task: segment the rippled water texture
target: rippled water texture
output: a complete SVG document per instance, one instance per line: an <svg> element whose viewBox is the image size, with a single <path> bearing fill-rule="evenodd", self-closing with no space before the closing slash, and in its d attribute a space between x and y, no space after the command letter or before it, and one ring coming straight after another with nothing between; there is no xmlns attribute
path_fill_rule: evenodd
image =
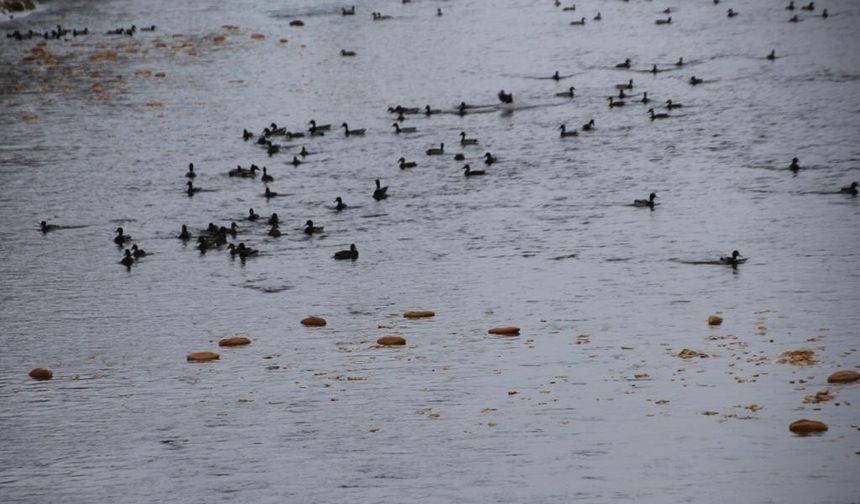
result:
<svg viewBox="0 0 860 504"><path fill-rule="evenodd" d="M469 502L856 502L860 491L860 385L827 386L831 371L858 368L860 199L838 191L860 177L860 61L857 1L824 1L793 24L782 0L736 2L576 1L576 12L564 12L549 0L360 2L354 16L340 16L341 3L310 1L88 1L50 1L28 16L0 24L0 31L89 27L90 35L48 42L0 40L0 502ZM261 252L243 263L222 249L202 254L175 238L184 222L195 237L210 222L227 225L238 222L240 240ZM286 140L274 156L240 136L244 127L258 134L269 122L303 131L311 118L335 127L323 137ZM218 349L216 340L243 331L254 341L249 347L221 349L218 363L186 364L186 352ZM126 272L112 237L119 225L149 254ZM279 198L264 200L261 180L230 178L226 171L253 163L267 167ZM398 104L442 109L438 116L407 115L402 125L419 131L395 136L388 107ZM800 417L825 421L831 429L821 436L795 437L787 425ZM645 90L660 113L667 98L686 106L653 123L638 99ZM265 224L243 221L250 208L265 216L278 212L284 237L270 238ZM818 363L806 367L777 363L780 352L812 348ZM605 98L632 77L635 97L611 111ZM707 263L734 249L750 259L737 269ZM202 193L186 197L184 173L193 161ZM486 329L508 323L523 328L519 337L488 336ZM593 118L596 130L562 140L558 126L577 129ZM406 347L375 348L378 336L403 334ZM104 35L107 29L158 25L133 37ZM407 321L401 314L410 309L435 309L435 318ZM42 383L27 377L33 367L51 367L54 379ZM837 399L808 405L803 398L826 387ZM361 253L356 262L331 259L352 242ZM327 327L306 329L298 321L310 314L325 316ZM659 196L655 211L630 205L653 191ZM371 198L376 178L389 187L386 201ZM368 134L347 139L337 126L344 122ZM326 232L308 238L301 229L308 218ZM495 96L501 88L514 94L514 103L503 107ZM466 179L460 169L466 163L489 174ZM686 360L675 356L685 347L710 356ZM303 145L311 154L296 168L289 163ZM480 106L461 117L453 111L461 101ZM724 325L709 328L705 318L721 311ZM69 227L40 234L40 220ZM331 210L338 195L350 206L344 213ZM419 166L401 171L395 161L402 156ZM479 158L488 150L499 160L487 168ZM460 148L460 131L481 143ZM671 5L672 24L654 24ZM803 168L795 175L786 168L795 155ZM444 141L445 156L423 154ZM555 95L575 85L575 99ZM393 17L373 22L371 11ZM614 68L629 57L631 70Z"/></svg>

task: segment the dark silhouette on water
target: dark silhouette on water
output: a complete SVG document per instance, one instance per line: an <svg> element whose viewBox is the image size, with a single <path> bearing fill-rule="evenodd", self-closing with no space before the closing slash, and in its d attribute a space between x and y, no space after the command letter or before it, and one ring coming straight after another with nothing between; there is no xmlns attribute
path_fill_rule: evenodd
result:
<svg viewBox="0 0 860 504"><path fill-rule="evenodd" d="M387 198L387 194L388 186L382 187L379 179L375 179L376 188L373 194L373 198L378 201L380 201Z"/></svg>
<svg viewBox="0 0 860 504"><path fill-rule="evenodd" d="M349 250L345 250L339 251L334 254L334 259L339 260L355 260L358 258L359 254L355 244L351 244Z"/></svg>

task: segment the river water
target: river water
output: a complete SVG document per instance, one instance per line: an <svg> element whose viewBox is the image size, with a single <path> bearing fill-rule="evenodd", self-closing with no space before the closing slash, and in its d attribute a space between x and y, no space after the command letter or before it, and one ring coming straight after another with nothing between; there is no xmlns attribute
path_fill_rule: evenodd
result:
<svg viewBox="0 0 860 504"><path fill-rule="evenodd" d="M836 400L805 405L834 370L859 368L860 200L838 189L860 179L860 5L850 0L829 0L791 24L783 1L661 3L582 0L568 13L548 0L360 2L353 17L339 14L343 4L319 1L68 1L45 2L36 13L0 24L0 31L89 27L89 35L47 42L35 61L23 61L39 40L0 39L0 410L0 502L533 502L858 502L860 465L860 385L829 386ZM237 221L240 240L261 252L243 263L222 249L204 254L175 238L184 223L195 237L210 221L224 226ZM312 118L336 130L317 138L272 138L282 151L272 156L240 134L272 123L302 131ZM254 342L246 348L221 348L218 362L190 364L184 358L190 351L217 350L218 338L246 332ZM127 271L111 238L119 225L149 254ZM280 196L266 201L260 180L227 177L228 169L265 164ZM401 125L419 131L395 136L387 108L398 104L442 109L436 116L407 115ZM831 429L821 436L795 437L787 424L802 417L825 421ZM282 238L267 237L267 225L244 221L250 207L261 215L280 214ZM816 365L778 364L780 352L804 347L815 350ZM610 110L606 98L632 77L634 99ZM685 106L652 123L646 110L669 99ZM709 263L734 249L750 259L736 269ZM193 161L202 193L186 197L184 172ZM510 323L522 328L519 337L488 336L487 328ZM593 118L596 130L562 140L557 127L578 128ZM403 334L406 347L375 348L378 336ZM129 37L104 32L133 24L158 28ZM34 366L53 369L54 380L39 383L26 375ZM436 317L413 321L401 317L407 309L434 309ZM331 259L353 242L361 254L356 262ZM326 317L325 328L304 328L298 321L310 314ZM652 192L658 196L655 210L630 205ZM371 198L376 178L390 189L384 202ZM368 134L346 138L337 126L344 122ZM309 238L301 230L308 218L325 231ZM465 178L460 167L467 162L487 176ZM676 356L685 347L710 356L686 360ZM303 145L310 153L301 166L289 164ZM479 106L463 116L453 113L460 101ZM512 106L498 103L499 89L514 93ZM459 132L479 140L479 146L459 146ZM666 7L672 7L672 24L656 25ZM708 328L707 316L719 312L726 322ZM402 156L419 166L401 171L395 161ZM489 150L499 161L486 168L480 157ZM66 227L41 234L41 220ZM338 195L350 206L338 214L332 208ZM423 154L444 141L444 156ZM786 169L794 156L801 160L798 174ZM575 99L555 95L575 85ZM645 90L654 104L635 103ZM373 22L371 11L392 17ZM629 57L632 69L614 68Z"/></svg>

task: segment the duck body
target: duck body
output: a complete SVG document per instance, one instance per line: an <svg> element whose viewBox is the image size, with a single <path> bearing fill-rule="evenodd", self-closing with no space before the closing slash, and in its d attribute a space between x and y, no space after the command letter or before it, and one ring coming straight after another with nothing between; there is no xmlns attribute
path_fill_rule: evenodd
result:
<svg viewBox="0 0 860 504"><path fill-rule="evenodd" d="M571 131L567 131L565 126L567 125L563 124L559 126L560 134L560 138L574 137L578 136L578 132L575 130Z"/></svg>
<svg viewBox="0 0 860 504"><path fill-rule="evenodd" d="M337 197L335 200L336 206L335 205L335 210L339 212L344 210L348 207L347 206L343 201L341 197Z"/></svg>
<svg viewBox="0 0 860 504"><path fill-rule="evenodd" d="M132 265L133 265L135 261L130 250L126 249L124 253L124 257L121 259L120 263L127 268L130 269Z"/></svg>
<svg viewBox="0 0 860 504"><path fill-rule="evenodd" d="M625 105L625 102L620 100L615 102L614 97L609 97L608 99L610 108L620 107Z"/></svg>
<svg viewBox="0 0 860 504"><path fill-rule="evenodd" d="M465 177L480 176L486 175L486 172L483 170L472 170L469 164L467 164L463 167L464 173Z"/></svg>
<svg viewBox="0 0 860 504"><path fill-rule="evenodd" d="M356 52L355 51L347 50L342 49L340 53L342 57L352 57L356 56Z"/></svg>
<svg viewBox="0 0 860 504"><path fill-rule="evenodd" d="M308 124L311 126L310 131L327 131L331 130L331 124L328 124L318 125L314 119L310 120Z"/></svg>
<svg viewBox="0 0 860 504"><path fill-rule="evenodd" d="M191 197L195 194L199 192L202 189L194 187L191 181L189 180L186 185L187 186L186 191L187 196Z"/></svg>
<svg viewBox="0 0 860 504"><path fill-rule="evenodd" d="M440 155L444 154L444 143L441 143L439 148L431 148L426 150L426 154L429 155Z"/></svg>
<svg viewBox="0 0 860 504"><path fill-rule="evenodd" d="M465 131L461 131L460 136L461 137L460 144L463 145L476 145L478 144L478 140L473 138L468 138L467 139Z"/></svg>
<svg viewBox="0 0 860 504"><path fill-rule="evenodd" d="M789 165L789 169L794 172L796 173L800 170L801 166L800 168L798 157L797 159L796 157L792 159L792 163Z"/></svg>
<svg viewBox="0 0 860 504"><path fill-rule="evenodd" d="M280 196L277 192L272 191L267 187L266 187L264 192L264 196L267 200L268 199Z"/></svg>
<svg viewBox="0 0 860 504"><path fill-rule="evenodd" d="M677 108L681 108L685 105L678 103L673 103L672 100L667 100L666 103L666 108L670 110Z"/></svg>
<svg viewBox="0 0 860 504"><path fill-rule="evenodd" d="M305 234L310 235L323 232L324 228L323 226L314 226L313 222L312 220L308 220L305 225L304 232Z"/></svg>
<svg viewBox="0 0 860 504"><path fill-rule="evenodd" d="M59 226L51 224L49 224L45 221L44 220L40 222L40 230L42 233L46 233L59 229Z"/></svg>
<svg viewBox="0 0 860 504"><path fill-rule="evenodd" d="M570 25L579 26L583 26L587 23L584 21L586 21L585 17L583 17L578 21L575 20L570 22Z"/></svg>
<svg viewBox="0 0 860 504"><path fill-rule="evenodd" d="M594 119L591 119L590 121L582 126L582 130L585 131L593 131L595 127L595 123Z"/></svg>
<svg viewBox="0 0 860 504"><path fill-rule="evenodd" d="M353 136L364 136L366 131L365 129L356 129L350 130L347 123L343 122L341 126L342 127L344 128L345 134L346 137Z"/></svg>
<svg viewBox="0 0 860 504"><path fill-rule="evenodd" d="M655 202L656 194L652 192L649 196L649 199L638 199L634 200L633 206L640 207L648 207L652 209L655 207Z"/></svg>
<svg viewBox="0 0 860 504"><path fill-rule="evenodd" d="M407 127L403 128L396 122L391 125L395 128L395 133L398 134L403 134L414 133L418 130L414 127Z"/></svg>
<svg viewBox="0 0 860 504"><path fill-rule="evenodd" d="M623 63L616 64L615 66L616 68L627 69L631 68L631 61L628 57Z"/></svg>
<svg viewBox="0 0 860 504"><path fill-rule="evenodd" d="M261 181L265 183L273 182L274 178L270 175L267 172L267 168L264 166L262 169L263 174L261 178Z"/></svg>
<svg viewBox="0 0 860 504"><path fill-rule="evenodd" d="M667 19L659 19L655 21L655 24L660 25L664 25L671 24L672 18L670 15Z"/></svg>
<svg viewBox="0 0 860 504"><path fill-rule="evenodd" d="M186 172L185 176L188 178L192 178L192 179L196 177L196 173L194 171L194 167L193 163L189 163L188 171Z"/></svg>
<svg viewBox="0 0 860 504"><path fill-rule="evenodd" d="M258 220L259 219L259 215L255 213L255 212L253 208L249 209L249 214L247 218L247 220L248 220L253 222Z"/></svg>
<svg viewBox="0 0 860 504"><path fill-rule="evenodd" d="M741 256L741 254L735 249L730 256L724 256L719 259L720 263L732 266L736 266L745 262L746 262L747 258Z"/></svg>
<svg viewBox="0 0 860 504"><path fill-rule="evenodd" d="M380 201L387 198L387 194L388 186L382 187L379 179L376 179L375 184L376 182L376 188L373 194L373 198L378 201Z"/></svg>
<svg viewBox="0 0 860 504"><path fill-rule="evenodd" d="M402 157L398 159L399 166L401 170L402 169L413 168L417 166L417 162L407 162L404 157Z"/></svg>
<svg viewBox="0 0 860 504"><path fill-rule="evenodd" d="M114 243L118 245L122 245L123 244L131 241L131 235L125 235L122 227L118 227L116 230L116 235L117 235L114 239Z"/></svg>
<svg viewBox="0 0 860 504"><path fill-rule="evenodd" d="M574 91L575 93L575 87L571 86L566 92L562 92L556 93L556 96L574 98L575 96Z"/></svg>
<svg viewBox="0 0 860 504"><path fill-rule="evenodd" d="M853 196L857 196L858 194L858 182L853 182L851 185L843 187L840 190L841 193L851 194Z"/></svg>
<svg viewBox="0 0 860 504"><path fill-rule="evenodd" d="M669 114L663 113L655 113L654 109L652 108L647 111L649 112L651 121L653 121L657 119L666 119L670 117Z"/></svg>
<svg viewBox="0 0 860 504"><path fill-rule="evenodd" d="M484 156L484 161L487 166L489 166L493 164L497 161L497 158L493 156L490 152L486 152Z"/></svg>
<svg viewBox="0 0 860 504"><path fill-rule="evenodd" d="M513 97L512 93L507 93L503 90L500 90L497 96L502 103L509 104L513 104ZM461 104L461 113L464 113L464 109L466 108L462 102Z"/></svg>
<svg viewBox="0 0 860 504"><path fill-rule="evenodd" d="M184 223L181 227L181 231L179 235L178 234L178 239L185 241L189 240L191 237L191 235L188 230L186 225Z"/></svg>
<svg viewBox="0 0 860 504"><path fill-rule="evenodd" d="M338 251L334 255L334 259L339 260L353 260L353 261L357 259L359 254L355 245L356 244L351 244L349 250Z"/></svg>
<svg viewBox="0 0 860 504"><path fill-rule="evenodd" d="M134 258L137 259L144 257L148 255L147 252L142 249L139 248L137 244L133 244L131 248L131 251Z"/></svg>

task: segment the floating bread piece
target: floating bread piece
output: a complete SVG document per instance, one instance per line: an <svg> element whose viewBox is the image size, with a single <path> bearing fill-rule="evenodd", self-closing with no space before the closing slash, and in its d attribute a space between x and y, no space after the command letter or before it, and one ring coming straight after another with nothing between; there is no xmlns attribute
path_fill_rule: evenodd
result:
<svg viewBox="0 0 860 504"><path fill-rule="evenodd" d="M238 334L231 337L222 338L219 342L219 346L225 347L240 346L251 344L251 340L246 335Z"/></svg>
<svg viewBox="0 0 860 504"><path fill-rule="evenodd" d="M325 326L327 323L325 319L321 317L315 316L309 316L302 320L301 323L306 326L317 327Z"/></svg>
<svg viewBox="0 0 860 504"><path fill-rule="evenodd" d="M827 425L822 422L813 420L801 419L790 424L789 429L792 432L799 434L805 434L817 432L823 432L828 430Z"/></svg>
<svg viewBox="0 0 860 504"><path fill-rule="evenodd" d="M217 35L213 37L213 41L216 43L223 43L226 39L227 38L223 35Z"/></svg>
<svg viewBox="0 0 860 504"><path fill-rule="evenodd" d="M712 326L718 326L722 324L723 320L723 318L717 315L710 315L707 320L708 324Z"/></svg>
<svg viewBox="0 0 860 504"><path fill-rule="evenodd" d="M830 375L827 380L830 383L847 383L855 381L860 380L860 372L855 371L851 370L840 370Z"/></svg>
<svg viewBox="0 0 860 504"><path fill-rule="evenodd" d="M44 368L36 368L31 370L29 374L30 377L37 380L49 380L53 378L53 373L50 369Z"/></svg>
<svg viewBox="0 0 860 504"><path fill-rule="evenodd" d="M407 341L402 336L394 335L385 336L381 337L377 340L377 344L384 346L405 345Z"/></svg>
<svg viewBox="0 0 860 504"><path fill-rule="evenodd" d="M252 33L250 36L251 39L256 40L261 40L265 39L265 35L260 33Z"/></svg>
<svg viewBox="0 0 860 504"><path fill-rule="evenodd" d="M502 326L490 328L488 332L489 334L504 335L519 335L520 331L520 328L516 326Z"/></svg>
<svg viewBox="0 0 860 504"><path fill-rule="evenodd" d="M413 319L421 318L434 317L435 316L435 312L427 310L417 310L413 311L408 311L403 314L404 318Z"/></svg>
<svg viewBox="0 0 860 504"><path fill-rule="evenodd" d="M208 361L219 360L220 356L217 352L205 351L200 352L192 352L187 355L187 362L204 362Z"/></svg>

